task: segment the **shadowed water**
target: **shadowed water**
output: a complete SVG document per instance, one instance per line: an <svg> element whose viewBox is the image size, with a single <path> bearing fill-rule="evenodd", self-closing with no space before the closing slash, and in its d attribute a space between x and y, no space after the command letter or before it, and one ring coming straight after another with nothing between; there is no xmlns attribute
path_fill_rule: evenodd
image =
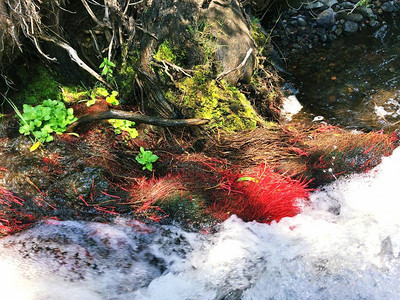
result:
<svg viewBox="0 0 400 300"><path fill-rule="evenodd" d="M393 130L400 126L390 125L400 120L400 52L399 48L400 36L400 27L394 20L387 23L375 28L368 28L358 34L345 37L321 49L316 49L307 54L300 54L290 57L291 63L287 70L295 76L294 82L300 92L297 99L304 105L303 113L296 119L312 119L317 116L323 116L324 120L332 124L361 129L372 130L386 129Z"/></svg>

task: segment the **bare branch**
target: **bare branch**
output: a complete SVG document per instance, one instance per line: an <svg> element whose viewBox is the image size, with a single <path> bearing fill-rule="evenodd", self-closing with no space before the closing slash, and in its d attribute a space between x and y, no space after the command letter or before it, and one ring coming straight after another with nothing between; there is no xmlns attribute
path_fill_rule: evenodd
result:
<svg viewBox="0 0 400 300"><path fill-rule="evenodd" d="M76 50L66 43L64 42L51 37L40 35L39 37L44 40L50 42L51 42L66 50L69 54L72 60L77 63L77 64L91 75L101 82L108 88L111 90L113 89L111 85L104 80L99 74L92 69L83 61L82 61L78 55Z"/></svg>
<svg viewBox="0 0 400 300"><path fill-rule="evenodd" d="M81 0L82 3L91 17L95 23L96 23L101 27L105 27L105 24L99 21L99 20L94 13L90 7L86 0Z"/></svg>
<svg viewBox="0 0 400 300"><path fill-rule="evenodd" d="M72 132L78 127L93 122L110 119L122 119L126 120L133 121L138 124L142 123L147 124L158 126L167 127L177 127L194 126L198 126L207 124L210 121L206 119L166 119L162 118L143 115L139 113L118 110L110 109L110 110L96 114L86 115L80 118L72 124L67 128L67 132Z"/></svg>

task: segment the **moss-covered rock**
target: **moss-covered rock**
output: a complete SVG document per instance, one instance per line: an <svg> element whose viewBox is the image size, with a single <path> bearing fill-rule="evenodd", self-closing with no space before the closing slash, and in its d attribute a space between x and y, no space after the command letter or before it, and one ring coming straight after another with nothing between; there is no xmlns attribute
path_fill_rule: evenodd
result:
<svg viewBox="0 0 400 300"><path fill-rule="evenodd" d="M162 224L177 223L189 229L196 229L204 227L214 222L215 221L212 216L208 212L203 200L198 197L194 197L189 193L180 193L162 201L157 202L156 204L164 213L164 217L162 220Z"/></svg>
<svg viewBox="0 0 400 300"><path fill-rule="evenodd" d="M209 70L200 65L197 69L193 77L187 77L177 84L178 91L171 91L166 95L169 100L177 106L181 108L185 116L197 118L211 119L209 129L216 128L224 130L228 132L233 132L257 128L257 124L264 122L257 114L250 103L242 93L235 87L230 85L223 81L219 82L209 76Z"/></svg>

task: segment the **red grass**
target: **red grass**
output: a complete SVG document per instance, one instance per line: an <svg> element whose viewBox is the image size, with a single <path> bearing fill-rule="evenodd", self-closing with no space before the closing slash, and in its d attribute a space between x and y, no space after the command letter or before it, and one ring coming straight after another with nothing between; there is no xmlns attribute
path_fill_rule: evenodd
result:
<svg viewBox="0 0 400 300"><path fill-rule="evenodd" d="M0 204L1 208L0 213L0 233L6 234L10 234L17 231L20 231L28 227L33 223L34 223L36 218L32 215L21 211L17 208L13 208L16 206L23 206L24 200L16 196L12 193L0 187Z"/></svg>
<svg viewBox="0 0 400 300"><path fill-rule="evenodd" d="M254 220L265 223L269 223L274 220L279 221L285 217L292 217L296 215L301 211L298 205L298 199L309 197L309 190L305 181L293 179L272 171L264 165L260 165L243 173L234 173L230 171L225 171L225 177L220 187L225 193L222 198L215 202L212 208L213 214L225 220L229 215L234 214L246 221L250 221Z"/></svg>
<svg viewBox="0 0 400 300"><path fill-rule="evenodd" d="M182 185L178 176L167 175L167 176L160 178L155 178L146 180L146 178L141 178L136 180L136 184L129 188L130 192L130 201L128 201L135 209L135 213L146 216L149 219L158 222L163 218L154 214L154 211L161 211L159 207L155 205L156 202L165 200L172 196L178 192L182 192L184 189Z"/></svg>

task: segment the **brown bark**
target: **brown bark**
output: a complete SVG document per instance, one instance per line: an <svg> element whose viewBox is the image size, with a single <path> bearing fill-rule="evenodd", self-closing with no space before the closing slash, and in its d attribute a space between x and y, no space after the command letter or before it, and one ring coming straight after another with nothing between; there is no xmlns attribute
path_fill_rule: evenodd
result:
<svg viewBox="0 0 400 300"><path fill-rule="evenodd" d="M77 128L83 125L103 120L112 119L122 119L126 120L133 121L137 124L143 123L157 126L168 127L177 127L194 126L198 126L207 124L210 121L206 119L166 119L162 118L143 115L139 113L118 110L110 109L110 110L96 114L90 115L86 115L80 118L75 122L68 127L66 132L72 132Z"/></svg>

